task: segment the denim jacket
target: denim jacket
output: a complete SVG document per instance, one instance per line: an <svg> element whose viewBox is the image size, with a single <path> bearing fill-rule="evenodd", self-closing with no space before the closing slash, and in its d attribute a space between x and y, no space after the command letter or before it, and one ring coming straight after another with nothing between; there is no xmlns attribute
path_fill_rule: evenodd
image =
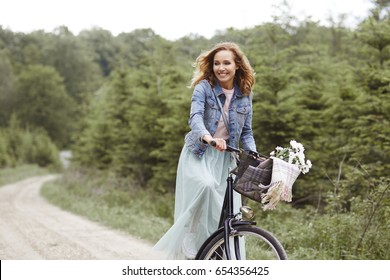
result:
<svg viewBox="0 0 390 280"><path fill-rule="evenodd" d="M190 151L200 157L204 154L208 146L202 142L201 138L205 135L214 135L216 131L222 113L219 107L211 86L207 80L203 80L196 85L192 96L191 109L189 123L191 130L185 137L185 142ZM256 151L256 147L252 129L252 97L243 95L238 87L235 83L234 88L234 93L229 106L229 145L238 149L240 139L244 150ZM214 91L221 101L222 107L226 99L221 87L216 79Z"/></svg>

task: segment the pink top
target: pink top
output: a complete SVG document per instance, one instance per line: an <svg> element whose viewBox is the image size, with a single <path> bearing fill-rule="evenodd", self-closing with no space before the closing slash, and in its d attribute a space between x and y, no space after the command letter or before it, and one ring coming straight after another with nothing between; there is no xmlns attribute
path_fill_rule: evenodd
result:
<svg viewBox="0 0 390 280"><path fill-rule="evenodd" d="M222 138L226 140L229 138L229 134L225 125L222 115L219 121L217 129L213 137L216 138ZM230 102L234 92L234 88L230 90L222 88L224 93L226 97L226 100L223 107L223 110L227 120L229 121L229 108Z"/></svg>

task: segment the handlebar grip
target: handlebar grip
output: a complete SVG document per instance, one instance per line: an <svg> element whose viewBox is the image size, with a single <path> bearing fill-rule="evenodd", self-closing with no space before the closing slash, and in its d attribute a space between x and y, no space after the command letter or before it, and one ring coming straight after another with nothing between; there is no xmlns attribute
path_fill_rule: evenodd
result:
<svg viewBox="0 0 390 280"><path fill-rule="evenodd" d="M226 151L229 152L233 152L240 153L240 150L228 145L227 146ZM210 143L210 145L214 147L216 146L216 143L213 139Z"/></svg>

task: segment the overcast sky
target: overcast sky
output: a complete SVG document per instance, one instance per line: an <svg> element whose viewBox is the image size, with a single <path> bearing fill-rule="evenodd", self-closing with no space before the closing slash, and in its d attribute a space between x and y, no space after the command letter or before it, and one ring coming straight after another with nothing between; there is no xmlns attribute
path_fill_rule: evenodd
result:
<svg viewBox="0 0 390 280"><path fill-rule="evenodd" d="M29 32L42 29L49 32L61 25L66 25L76 36L81 30L99 27L110 31L115 35L124 32L129 32L139 28L150 28L166 39L175 40L191 33L203 35L208 38L212 37L217 30L223 30L230 27L241 29L254 26L272 20L271 16L279 14L278 9L274 7L281 3L281 0L156 0L0 0L0 25L15 32ZM372 5L370 0L287 0L292 10L292 14L301 19L308 16L325 24L330 15L336 19L341 14L347 14L346 24L351 27L367 16Z"/></svg>

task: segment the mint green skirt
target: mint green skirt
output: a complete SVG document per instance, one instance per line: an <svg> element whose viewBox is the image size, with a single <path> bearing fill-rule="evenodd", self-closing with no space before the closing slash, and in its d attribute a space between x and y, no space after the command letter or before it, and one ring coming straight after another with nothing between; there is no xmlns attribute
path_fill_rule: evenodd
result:
<svg viewBox="0 0 390 280"><path fill-rule="evenodd" d="M175 203L174 224L157 243L154 248L161 255L167 259L193 259L204 241L217 229L226 188L226 181L228 173L228 168L234 168L236 164L230 153L226 152L220 152L210 147L206 151L201 159L192 153L184 146L181 153L178 165L176 183ZM241 198L239 194L234 192L234 209L236 214L241 204Z"/></svg>

